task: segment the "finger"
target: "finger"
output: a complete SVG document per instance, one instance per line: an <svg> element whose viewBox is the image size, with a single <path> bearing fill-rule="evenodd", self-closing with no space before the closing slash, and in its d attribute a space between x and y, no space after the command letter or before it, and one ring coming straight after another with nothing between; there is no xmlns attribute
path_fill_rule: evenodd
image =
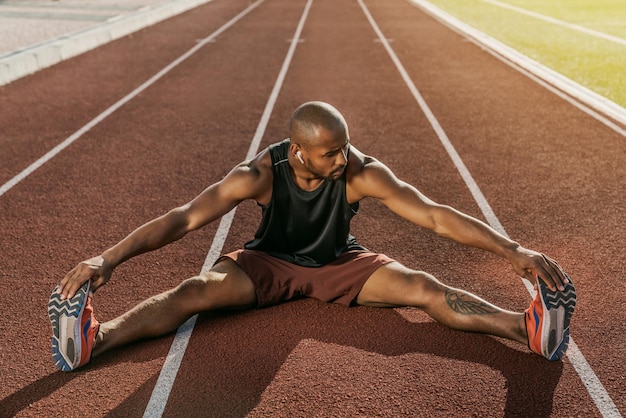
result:
<svg viewBox="0 0 626 418"><path fill-rule="evenodd" d="M557 269L563 273L565 272L564 271L560 265L556 260L551 258L551 257L544 255L546 259L550 261ZM568 277L564 274L565 278L567 278Z"/></svg>
<svg viewBox="0 0 626 418"><path fill-rule="evenodd" d="M72 298L80 287L85 282L88 277L85 278L82 269L77 268L72 275L64 288L62 292L62 299L68 298Z"/></svg>
<svg viewBox="0 0 626 418"><path fill-rule="evenodd" d="M536 268L536 280L542 280L548 288L552 291L556 291L557 289L556 283L553 281L552 277L543 265L538 265Z"/></svg>
<svg viewBox="0 0 626 418"><path fill-rule="evenodd" d="M551 279L555 284L558 289L562 291L564 290L564 285L567 283L566 278L562 270L556 261L550 258L543 254L542 255L547 267L546 271L551 275Z"/></svg>
<svg viewBox="0 0 626 418"><path fill-rule="evenodd" d="M559 270L554 268L544 257L543 259L544 263L542 263L538 268L538 273L541 278L551 291L564 291L564 286L562 280L559 274Z"/></svg>
<svg viewBox="0 0 626 418"><path fill-rule="evenodd" d="M73 269L69 271L59 283L56 289L57 294L61 294L62 295L65 288L67 284L71 279L72 275L73 276L77 269L77 267L74 267ZM60 298L63 299L63 297Z"/></svg>
<svg viewBox="0 0 626 418"><path fill-rule="evenodd" d="M109 272L105 270L95 279L92 280L92 284L91 285L94 292L100 287L107 283L111 276L111 272Z"/></svg>
<svg viewBox="0 0 626 418"><path fill-rule="evenodd" d="M72 279L75 273L70 274L72 275L66 276L67 280L59 286L58 292L60 295L60 299L63 300L67 298L68 297L68 293L70 290L72 282Z"/></svg>
<svg viewBox="0 0 626 418"><path fill-rule="evenodd" d="M63 300L66 298L67 288L70 282L73 275L74 270L72 270L63 278L56 288L56 293L60 295L60 299Z"/></svg>
<svg viewBox="0 0 626 418"><path fill-rule="evenodd" d="M527 280L532 283L536 282L536 278L534 273L529 269L525 270L524 271L523 277Z"/></svg>
<svg viewBox="0 0 626 418"><path fill-rule="evenodd" d="M103 285L105 281L103 276L102 275L98 275L98 276L92 279L92 282L91 289L94 291L99 287Z"/></svg>
<svg viewBox="0 0 626 418"><path fill-rule="evenodd" d="M557 272L561 278L564 284L565 283L571 283L571 280L569 276L564 270L558 263L557 261L549 257L546 258L554 265Z"/></svg>
<svg viewBox="0 0 626 418"><path fill-rule="evenodd" d="M71 284L67 290L66 295L67 298L72 298L76 293L82 284L80 281L72 281Z"/></svg>

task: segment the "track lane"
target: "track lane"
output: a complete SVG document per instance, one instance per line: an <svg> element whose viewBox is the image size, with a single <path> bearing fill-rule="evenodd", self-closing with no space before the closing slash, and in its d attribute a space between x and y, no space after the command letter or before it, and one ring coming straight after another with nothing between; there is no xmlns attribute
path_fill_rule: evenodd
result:
<svg viewBox="0 0 626 418"><path fill-rule="evenodd" d="M171 346L166 359L143 416L149 417L162 415L168 400L170 392L177 374L199 314L195 314L178 327L174 341ZM293 36L289 41L290 45L264 109L246 154L245 160L251 160L257 154L271 114L281 90L287 72L297 46L313 0L308 0L305 6ZM223 252L223 247L238 208L234 208L222 217L216 233L202 267L201 274L207 273Z"/></svg>

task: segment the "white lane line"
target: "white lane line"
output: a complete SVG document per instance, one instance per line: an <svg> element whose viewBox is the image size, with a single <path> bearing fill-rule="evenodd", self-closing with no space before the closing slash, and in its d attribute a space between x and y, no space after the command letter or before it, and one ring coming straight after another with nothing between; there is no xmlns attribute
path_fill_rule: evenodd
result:
<svg viewBox="0 0 626 418"><path fill-rule="evenodd" d="M206 38L203 39L192 48L161 70L148 80L97 116L69 137L49 151L47 153L0 187L0 197L24 179L53 158L62 151L109 116L149 87L208 43L212 42L216 38L253 9L265 0L258 0L244 10Z"/></svg>
<svg viewBox="0 0 626 418"><path fill-rule="evenodd" d="M367 18L401 75L405 83L413 95L421 109L428 119L450 157L454 163L484 215L491 226L506 236L508 235L497 218L487 201L451 143L441 126L421 95L399 59L391 47L362 0L358 0ZM617 417L621 416L616 406L583 355L578 348L573 339L570 339L570 344L567 355L602 415L606 417ZM523 283L533 296L534 291L530 282L522 278Z"/></svg>
<svg viewBox="0 0 626 418"><path fill-rule="evenodd" d="M567 22L548 16L522 8L498 1L494 0L481 0L486 3L522 14L553 24L590 35L599 38L626 46L626 39L590 29L586 27Z"/></svg>
<svg viewBox="0 0 626 418"><path fill-rule="evenodd" d="M194 327L198 316L194 315L178 329L150 399L143 416L149 418L162 416L164 410ZM313 0L308 0L306 4L280 71L246 155L246 159L251 159L256 155L288 70L297 46L300 42L300 36L312 4ZM223 216L202 268L203 273L209 270L220 255L236 212L236 208Z"/></svg>
<svg viewBox="0 0 626 418"><path fill-rule="evenodd" d="M445 132L421 95L387 40L362 0L359 0L359 3L381 43L385 48L397 68L410 91L432 126L447 152L457 168L475 200L479 206L484 216L491 226L499 232L505 234L505 231L474 179L451 143Z"/></svg>
<svg viewBox="0 0 626 418"><path fill-rule="evenodd" d="M551 69L528 57L501 42L470 26L455 17L424 0L408 0L418 7L453 30L470 40L494 56L517 70L524 69L523 73L551 91L555 94L594 118L619 134L626 137L626 130L607 118L611 118L622 125L626 125L626 109L618 104Z"/></svg>

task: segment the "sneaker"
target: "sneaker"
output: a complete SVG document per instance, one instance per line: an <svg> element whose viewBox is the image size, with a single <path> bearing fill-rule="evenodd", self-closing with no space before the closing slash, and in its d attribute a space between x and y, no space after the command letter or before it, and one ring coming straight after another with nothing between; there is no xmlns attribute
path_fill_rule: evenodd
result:
<svg viewBox="0 0 626 418"><path fill-rule="evenodd" d="M576 302L576 291L570 280L563 291L551 291L545 284L542 279L538 278L537 294L530 306L525 312L526 325L530 349L551 361L559 360L566 352L569 342L570 329L569 328L570 320L573 314Z"/></svg>
<svg viewBox="0 0 626 418"><path fill-rule="evenodd" d="M90 281L86 281L72 298L63 300L55 288L49 299L48 308L48 314L53 328L52 347L52 357L56 367L60 370L68 372L82 366L90 361L92 351L99 328L99 323L95 319L91 302L93 294L90 290Z"/></svg>

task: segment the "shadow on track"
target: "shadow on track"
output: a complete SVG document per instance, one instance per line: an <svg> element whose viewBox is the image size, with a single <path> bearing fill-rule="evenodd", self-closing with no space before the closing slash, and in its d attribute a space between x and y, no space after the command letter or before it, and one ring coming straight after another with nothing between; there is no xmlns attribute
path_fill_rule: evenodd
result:
<svg viewBox="0 0 626 418"><path fill-rule="evenodd" d="M357 349L386 356L397 356L413 353L419 353L484 365L501 373L506 382L507 393L503 416L522 416L547 417L551 415L555 390L563 370L563 362L550 362L530 352L511 348L494 338L484 335L452 331L435 322L409 322L396 310L358 307L351 308L305 299L266 309L234 313L202 314L198 321L165 410L165 416L245 417L259 404L261 397L289 356L303 340L313 340ZM160 357L166 348L154 349L153 345L167 345L167 338L116 349L99 357L84 369L72 373L54 372L30 384L0 401L0 417L13 417L33 403L50 396L87 372L96 372L124 362L148 362ZM109 417L142 416L157 379L158 373L147 380L114 409L108 412ZM423 405L423 411L428 412L429 405ZM102 382L107 386L114 382ZM468 407L473 400L467 399Z"/></svg>
<svg viewBox="0 0 626 418"><path fill-rule="evenodd" d="M60 391L76 379L85 379L85 374L94 372L126 362L142 363L152 361L161 356L163 351L167 351L167 341L156 341L156 343L165 345L162 350L151 350L141 343L132 345L119 350L115 350L100 359L94 359L93 363L85 367L69 373L56 371L31 383L6 397L0 401L0 418L14 417L24 410L28 409L30 405L54 395L55 392ZM71 408L70 404L59 405L59 409L47 411L46 416L62 416L73 415L70 409L62 410L66 408ZM149 397L158 377L158 373L144 384ZM113 387L115 383L102 380L104 391ZM138 415L142 416L145 406L140 405L136 409L142 408ZM50 368L55 369L52 365L52 359L50 359ZM133 396L143 393L138 390Z"/></svg>
<svg viewBox="0 0 626 418"><path fill-rule="evenodd" d="M48 375L36 381L13 393L0 401L0 417L4 418L13 417L19 412L26 408L32 403L47 397L51 394L76 378L79 377L79 373L69 373L57 372Z"/></svg>
<svg viewBox="0 0 626 418"><path fill-rule="evenodd" d="M230 314L202 314L198 321L165 410L165 416L186 416L209 415L213 417L244 417L258 405L264 392L288 357L302 340L309 339L350 347L387 356L397 356L410 353L421 353L483 365L500 372L505 380L507 390L503 416L523 416L546 417L551 415L554 393L563 371L563 362L550 362L530 352L511 348L494 338L484 335L452 331L434 322L411 323L393 309L351 308L305 299L266 309ZM156 377L146 383L107 416L112 417L126 415L132 410L145 405L155 383ZM95 362L94 367L101 367L113 360L106 354ZM424 412L428 411L428 405L424 405ZM473 400L467 399L468 407Z"/></svg>

